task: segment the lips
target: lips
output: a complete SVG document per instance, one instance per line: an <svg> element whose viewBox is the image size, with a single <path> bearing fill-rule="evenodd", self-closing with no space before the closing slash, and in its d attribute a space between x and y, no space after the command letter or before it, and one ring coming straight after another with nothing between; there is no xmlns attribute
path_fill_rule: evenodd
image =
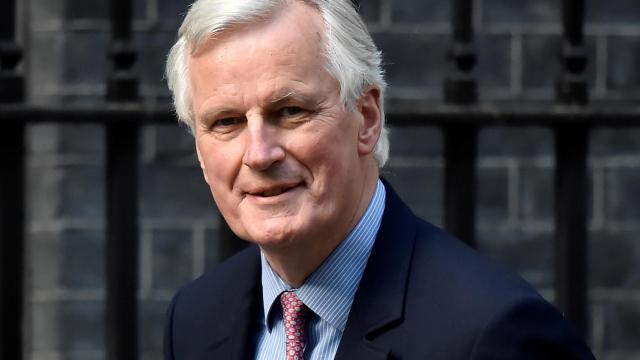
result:
<svg viewBox="0 0 640 360"><path fill-rule="evenodd" d="M246 192L248 195L262 197L266 198L270 197L274 197L282 194L291 190L300 184L287 184L285 185L280 185L265 187L259 187Z"/></svg>

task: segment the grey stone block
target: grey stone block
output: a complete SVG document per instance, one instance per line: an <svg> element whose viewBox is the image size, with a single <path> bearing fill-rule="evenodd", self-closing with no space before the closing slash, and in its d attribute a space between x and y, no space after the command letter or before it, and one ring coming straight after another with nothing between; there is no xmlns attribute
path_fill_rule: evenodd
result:
<svg viewBox="0 0 640 360"><path fill-rule="evenodd" d="M506 222L509 216L509 178L508 169L504 167L496 168L484 168L482 167L477 169L477 180L478 184L477 191L477 222L497 226Z"/></svg>
<svg viewBox="0 0 640 360"><path fill-rule="evenodd" d="M376 23L380 21L381 5L381 0L362 0L358 3L360 3L360 8L359 12L362 18L368 23Z"/></svg>
<svg viewBox="0 0 640 360"><path fill-rule="evenodd" d="M478 146L480 156L511 156L524 157L548 155L553 154L553 134L549 129L538 127L524 127L520 128L498 127L483 128L479 133Z"/></svg>
<svg viewBox="0 0 640 360"><path fill-rule="evenodd" d="M227 230L215 228L213 229L208 229L205 234L205 269L208 270L212 269L215 265L245 248L251 244L250 242L240 239L236 239L230 243L223 243L221 232ZM220 224L225 220L220 218Z"/></svg>
<svg viewBox="0 0 640 360"><path fill-rule="evenodd" d="M103 220L105 203L105 180L104 167L100 166L68 166L64 168L64 175L61 188L61 202L62 216L69 218L89 220Z"/></svg>
<svg viewBox="0 0 640 360"><path fill-rule="evenodd" d="M160 18L162 19L165 24L175 24L176 29L183 20L188 10L189 6L194 0L159 0L158 5ZM380 8L380 0L360 0L360 14L366 22L374 23L379 20Z"/></svg>
<svg viewBox="0 0 640 360"><path fill-rule="evenodd" d="M482 99L485 90L498 88L503 89L509 89L511 80L511 40L509 35L480 35L477 39L475 49L477 53L478 61L474 73L478 82L479 94Z"/></svg>
<svg viewBox="0 0 640 360"><path fill-rule="evenodd" d="M67 32L64 40L63 53L64 53L62 77L65 84L104 84L106 80L108 72L112 65L107 58L109 35L104 32Z"/></svg>
<svg viewBox="0 0 640 360"><path fill-rule="evenodd" d="M602 356L598 356L597 359L608 360L631 360L640 359L640 351L626 350L615 350L608 352L604 352ZM596 355L598 354L593 354Z"/></svg>
<svg viewBox="0 0 640 360"><path fill-rule="evenodd" d="M521 221L529 222L534 221L552 221L554 212L553 208L554 204L554 169L550 167L543 167L526 165L519 168L520 174L519 205L518 214Z"/></svg>
<svg viewBox="0 0 640 360"><path fill-rule="evenodd" d="M64 65L63 63L65 42L63 34L50 32L40 32L32 31L27 41L24 62L28 69L28 75L26 78L27 91L29 98L39 102L52 101L55 96L46 91L46 86L54 86L60 83L62 76Z"/></svg>
<svg viewBox="0 0 640 360"><path fill-rule="evenodd" d="M589 271L588 278L591 287L595 287L613 289L640 289L640 266L637 259L640 258L640 244L637 240L640 235L638 231L613 231L604 230L589 233Z"/></svg>
<svg viewBox="0 0 640 360"><path fill-rule="evenodd" d="M562 38L557 35L525 35L523 38L523 47L522 84L525 89L536 89L545 88L553 90L557 81L563 70L562 57ZM592 37L585 37L585 47L587 58L587 66L585 70L586 78L592 88L596 80L596 66L595 62L597 57L595 39Z"/></svg>
<svg viewBox="0 0 640 360"><path fill-rule="evenodd" d="M602 205L595 201L596 191L603 191L596 188L596 184L594 183L595 177L595 172L592 167L588 166L587 171L587 197L586 201L587 205L587 222L588 226L596 221L599 221L601 219L595 217L604 210L602 208L597 209L595 208Z"/></svg>
<svg viewBox="0 0 640 360"><path fill-rule="evenodd" d="M185 220L210 219L216 215L215 205L208 187L204 179L200 168L195 165L191 167L145 166L140 169L141 189L141 213L142 218Z"/></svg>
<svg viewBox="0 0 640 360"><path fill-rule="evenodd" d="M167 55L177 36L175 32L161 32L155 31L151 32L138 32L133 40L138 53L138 59L135 65L135 70L140 78L141 85L150 87L155 89L168 91L165 76L165 67Z"/></svg>
<svg viewBox="0 0 640 360"><path fill-rule="evenodd" d="M158 164L166 164L192 162L196 167L198 163L195 147L195 142L194 138L188 131L185 125L176 125L164 125L155 127L155 145L156 149L154 161Z"/></svg>
<svg viewBox="0 0 640 360"><path fill-rule="evenodd" d="M92 2L77 0L65 0L64 13L65 19L72 20L108 20L110 15L110 3L106 1ZM136 0L132 2L134 19L144 18L146 15L146 6L147 0Z"/></svg>
<svg viewBox="0 0 640 360"><path fill-rule="evenodd" d="M607 168L605 171L605 218L608 221L618 221L640 223L640 184L640 168L632 167L626 167L622 168Z"/></svg>
<svg viewBox="0 0 640 360"><path fill-rule="evenodd" d="M442 151L443 143L441 131L435 127L407 126L409 127L394 127L390 129L389 137L391 146L390 155L391 159L408 156L413 157L431 157L442 156Z"/></svg>
<svg viewBox="0 0 640 360"><path fill-rule="evenodd" d="M219 230L217 228L206 230L205 235L205 270L209 270L222 260L220 254L220 240Z"/></svg>
<svg viewBox="0 0 640 360"><path fill-rule="evenodd" d="M63 353L65 360L105 360L105 353L102 351L86 350L88 351L77 351L73 352Z"/></svg>
<svg viewBox="0 0 640 360"><path fill-rule="evenodd" d="M104 286L105 243L104 232L96 230L66 230L61 235L62 246L61 251L62 255L61 260L62 269L61 284L64 288L74 290L83 290L102 289Z"/></svg>
<svg viewBox="0 0 640 360"><path fill-rule="evenodd" d="M606 350L617 350L636 351L640 350L640 342L637 341L640 337L640 305L636 302L612 302L605 306L604 315L605 313L605 342L604 346Z"/></svg>
<svg viewBox="0 0 640 360"><path fill-rule="evenodd" d="M556 35L527 35L523 37L523 53L522 58L523 62L522 69L522 84L524 88L552 88L562 70L561 63L561 51L562 45L561 38Z"/></svg>
<svg viewBox="0 0 640 360"><path fill-rule="evenodd" d="M156 355L155 359L162 359L162 350L163 330L165 314L169 304L167 301L151 300L147 300L139 303L139 326L138 330L139 342L139 350L140 354Z"/></svg>
<svg viewBox="0 0 640 360"><path fill-rule="evenodd" d="M449 44L449 37L444 35L430 35L387 33L374 34L374 39L384 54L384 62L388 81L391 87L414 87L419 88L432 87L441 88L446 72L446 54Z"/></svg>
<svg viewBox="0 0 640 360"><path fill-rule="evenodd" d="M104 1L96 2L89 2L77 0L65 0L64 15L66 19L70 19L77 20L75 19L91 20L108 19L109 13L109 3Z"/></svg>
<svg viewBox="0 0 640 360"><path fill-rule="evenodd" d="M596 129L592 130L590 138L590 154L595 157L603 157L615 155L623 155L640 156L640 129L634 128L627 128L623 129Z"/></svg>
<svg viewBox="0 0 640 360"><path fill-rule="evenodd" d="M59 304L56 302L35 302L30 304L27 311L31 311L30 322L30 335L27 339L31 351L54 351L60 349L60 338L59 323L60 319Z"/></svg>
<svg viewBox="0 0 640 360"><path fill-rule="evenodd" d="M28 167L27 172L26 184L27 190L27 217L30 221L49 220L55 219L61 215L63 211L60 190L62 186L64 177L64 171L58 167L50 166Z"/></svg>
<svg viewBox="0 0 640 360"><path fill-rule="evenodd" d="M193 278L193 243L191 231L177 230L156 230L153 232L152 247L152 288L155 290L161 290L174 291Z"/></svg>
<svg viewBox="0 0 640 360"><path fill-rule="evenodd" d="M105 149L105 131L104 127L100 125L84 124L75 124L73 125L60 125L59 130L59 152L63 154L70 154L86 156L90 156L98 162L102 162Z"/></svg>
<svg viewBox="0 0 640 360"><path fill-rule="evenodd" d="M449 21L450 8L451 6L449 1L441 0L424 0L420 1L408 0L394 0L392 3L392 21L398 23L448 23Z"/></svg>
<svg viewBox="0 0 640 360"><path fill-rule="evenodd" d="M612 24L621 25L638 23L640 20L640 4L638 1L630 0L610 0L606 1L596 0L586 0L585 11L586 22L596 24Z"/></svg>
<svg viewBox="0 0 640 360"><path fill-rule="evenodd" d="M490 23L556 23L560 21L561 17L561 3L555 0L523 0L519 1L505 0L484 0L483 7L483 20Z"/></svg>
<svg viewBox="0 0 640 360"><path fill-rule="evenodd" d="M554 251L552 234L544 231L500 230L487 229L477 233L478 249L484 254L511 270L519 274L539 290L545 290L553 286L553 271Z"/></svg>
<svg viewBox="0 0 640 360"><path fill-rule="evenodd" d="M65 1L63 0L27 0L29 12L30 19L33 24L37 24L38 22L50 20L56 20L62 18Z"/></svg>
<svg viewBox="0 0 640 360"><path fill-rule="evenodd" d="M54 152L58 150L60 141L59 132L60 125L56 124L35 124L27 126L27 136L26 134L28 156L32 156L32 158L39 155L46 155Z"/></svg>
<svg viewBox="0 0 640 360"><path fill-rule="evenodd" d="M60 327L61 349L70 354L74 352L91 351L100 351L104 350L104 305L102 301L62 301L60 304Z"/></svg>
<svg viewBox="0 0 640 360"><path fill-rule="evenodd" d="M158 5L159 17L163 23L168 25L175 24L176 35L178 28L188 10L189 5L195 1L191 0L158 0Z"/></svg>
<svg viewBox="0 0 640 360"><path fill-rule="evenodd" d="M389 181L395 190L413 211L418 216L428 221L437 225L442 224L443 194L443 171L441 168L425 166L397 167L391 165L386 167L382 172L382 176Z"/></svg>
<svg viewBox="0 0 640 360"><path fill-rule="evenodd" d="M615 90L628 90L640 88L640 69L637 65L640 61L640 42L637 37L627 36L610 36L608 46L608 56L607 67L608 73L607 84L610 89Z"/></svg>
<svg viewBox="0 0 640 360"><path fill-rule="evenodd" d="M28 285L31 292L48 291L56 291L60 289L60 281L63 264L61 263L62 253L60 243L60 232L56 231L41 231L37 232L28 232L26 263L27 263L27 273L29 277Z"/></svg>

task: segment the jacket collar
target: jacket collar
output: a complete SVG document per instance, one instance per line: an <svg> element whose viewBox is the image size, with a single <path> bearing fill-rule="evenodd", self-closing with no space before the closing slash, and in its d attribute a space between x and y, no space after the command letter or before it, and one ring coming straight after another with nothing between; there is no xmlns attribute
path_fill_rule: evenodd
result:
<svg viewBox="0 0 640 360"><path fill-rule="evenodd" d="M335 360L358 359L364 358L375 360L388 358L390 350L380 346L373 341L379 335L391 329L402 321L403 315L407 283L415 239L416 227L415 218L409 209L405 206L386 181L384 182L387 192L386 204L381 226L360 284L355 296L347 324L336 355Z"/></svg>
<svg viewBox="0 0 640 360"><path fill-rule="evenodd" d="M216 297L220 299L216 308L226 310L220 314L220 323L214 325L214 332L211 337L208 355L209 359L251 359L255 349L255 333L259 326L258 322L262 315L261 304L262 300L260 278L260 258L258 246L252 245L240 255L244 258L242 267L243 271L225 274L231 279ZM236 296L220 296L225 293L232 294L239 294Z"/></svg>

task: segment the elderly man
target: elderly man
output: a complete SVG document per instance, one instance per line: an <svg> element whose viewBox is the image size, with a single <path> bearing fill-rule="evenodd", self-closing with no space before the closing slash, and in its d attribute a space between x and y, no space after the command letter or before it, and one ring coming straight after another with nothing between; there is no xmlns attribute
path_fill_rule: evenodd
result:
<svg viewBox="0 0 640 360"><path fill-rule="evenodd" d="M178 117L189 125L194 135L199 162L216 204L233 231L254 245L178 291L167 313L164 359L541 359L592 359L590 352L560 314L519 277L506 273L433 226L415 217L388 185L379 179L379 169L387 159L389 146L385 128L382 102L385 89L380 54L349 0L198 0L189 10L168 59L167 74Z"/></svg>

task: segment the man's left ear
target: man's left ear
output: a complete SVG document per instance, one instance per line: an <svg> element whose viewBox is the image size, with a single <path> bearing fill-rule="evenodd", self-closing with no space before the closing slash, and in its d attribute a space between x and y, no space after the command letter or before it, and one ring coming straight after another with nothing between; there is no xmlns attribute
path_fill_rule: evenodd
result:
<svg viewBox="0 0 640 360"><path fill-rule="evenodd" d="M362 118L358 135L358 150L360 155L366 155L373 152L380 136L381 128L380 89L373 87L368 87L359 100L357 105L357 109Z"/></svg>

